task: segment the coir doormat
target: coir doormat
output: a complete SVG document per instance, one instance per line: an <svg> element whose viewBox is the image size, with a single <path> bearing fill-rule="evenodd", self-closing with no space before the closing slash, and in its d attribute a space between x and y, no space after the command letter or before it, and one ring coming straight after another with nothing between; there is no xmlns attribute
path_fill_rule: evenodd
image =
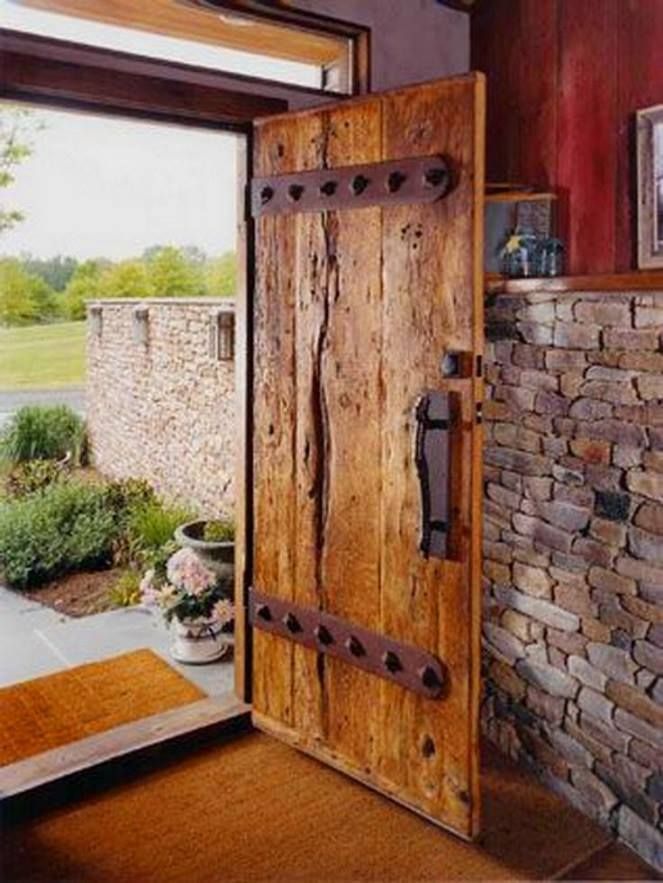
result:
<svg viewBox="0 0 663 883"><path fill-rule="evenodd" d="M136 720L200 700L206 695L150 650L145 649L128 653L99 662L84 665L0 689L0 767Z"/></svg>

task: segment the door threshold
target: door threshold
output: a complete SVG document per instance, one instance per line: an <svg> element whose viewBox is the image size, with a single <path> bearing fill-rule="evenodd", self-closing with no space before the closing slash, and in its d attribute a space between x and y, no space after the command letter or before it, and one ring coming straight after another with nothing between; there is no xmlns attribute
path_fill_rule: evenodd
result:
<svg viewBox="0 0 663 883"><path fill-rule="evenodd" d="M220 736L229 737L245 732L251 728L250 706L230 696L211 697L116 727L95 735L35 755L0 768L0 819L3 824L15 822L49 809L67 799L80 796L114 783L121 774L124 778L144 771L155 762L170 761L182 753Z"/></svg>

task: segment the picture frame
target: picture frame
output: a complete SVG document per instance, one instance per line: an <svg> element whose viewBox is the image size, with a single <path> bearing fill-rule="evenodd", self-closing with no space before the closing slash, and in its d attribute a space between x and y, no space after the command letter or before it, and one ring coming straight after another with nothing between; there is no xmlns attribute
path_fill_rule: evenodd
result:
<svg viewBox="0 0 663 883"><path fill-rule="evenodd" d="M638 267L642 269L663 268L663 104L637 111L636 117L638 203L637 219Z"/></svg>

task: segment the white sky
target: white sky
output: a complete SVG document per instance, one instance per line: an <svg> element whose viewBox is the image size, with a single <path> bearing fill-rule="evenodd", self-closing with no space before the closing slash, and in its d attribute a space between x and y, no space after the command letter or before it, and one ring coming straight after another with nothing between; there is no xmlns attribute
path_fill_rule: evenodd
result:
<svg viewBox="0 0 663 883"><path fill-rule="evenodd" d="M16 185L2 192L2 202L25 213L26 220L0 238L0 255L29 252L41 258L64 253L80 258L100 256L119 259L140 254L146 247L156 244L195 245L214 255L235 247L236 207L236 138L230 134L85 114L74 114L38 108L36 114L45 127L34 137L35 153L16 173ZM249 74L314 85L315 69L311 67L72 19L59 15L27 9L9 0L0 0L0 25L6 27Z"/></svg>
<svg viewBox="0 0 663 883"><path fill-rule="evenodd" d="M0 254L30 252L41 258L64 253L80 258L102 256L117 259L138 255L147 247L154 244L195 245L214 255L235 247L236 207L236 138L229 134L92 115L38 110L35 114L46 127L34 137L35 154L16 170L16 184L2 193L2 201L26 214L26 220L0 238Z"/></svg>

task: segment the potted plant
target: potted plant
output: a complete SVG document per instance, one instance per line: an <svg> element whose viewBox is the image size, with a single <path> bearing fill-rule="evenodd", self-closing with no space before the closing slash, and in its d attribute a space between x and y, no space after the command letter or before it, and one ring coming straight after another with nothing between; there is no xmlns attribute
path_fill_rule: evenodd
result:
<svg viewBox="0 0 663 883"><path fill-rule="evenodd" d="M175 539L181 547L191 549L202 564L211 570L222 580L232 583L234 575L234 548L235 528L232 519L219 519L215 520L199 520L190 522L178 527L175 533Z"/></svg>
<svg viewBox="0 0 663 883"><path fill-rule="evenodd" d="M229 635L234 618L234 608L218 575L204 564L191 548L182 548L168 559L165 578L160 579L153 570L147 572L141 583L141 595L144 603L159 606L172 633L171 654L176 661L189 664L202 664L218 660L228 652L230 646Z"/></svg>

